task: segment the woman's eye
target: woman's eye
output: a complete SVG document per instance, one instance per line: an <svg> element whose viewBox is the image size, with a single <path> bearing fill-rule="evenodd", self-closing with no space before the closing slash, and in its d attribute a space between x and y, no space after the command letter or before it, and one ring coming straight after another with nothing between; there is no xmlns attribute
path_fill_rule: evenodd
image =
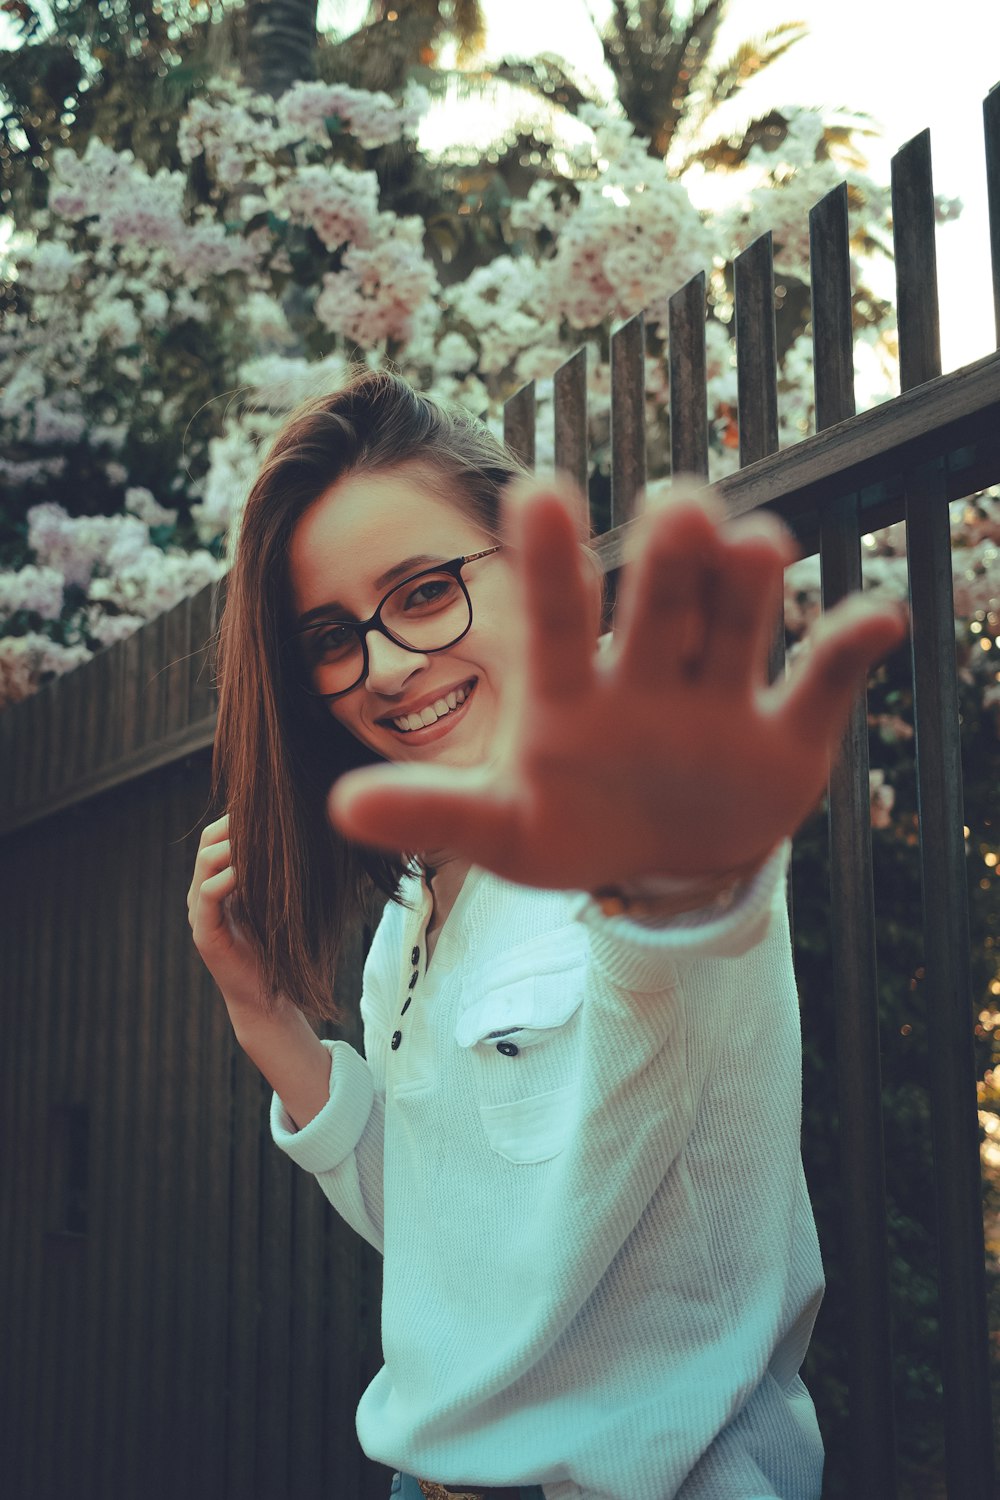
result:
<svg viewBox="0 0 1000 1500"><path fill-rule="evenodd" d="M425 608L446 603L452 598L458 587L454 579L447 574L425 579L407 591L404 607L408 610Z"/></svg>
<svg viewBox="0 0 1000 1500"><path fill-rule="evenodd" d="M319 628L311 636L310 653L314 659L321 660L343 654L351 649L356 638L353 630L345 625L332 625Z"/></svg>

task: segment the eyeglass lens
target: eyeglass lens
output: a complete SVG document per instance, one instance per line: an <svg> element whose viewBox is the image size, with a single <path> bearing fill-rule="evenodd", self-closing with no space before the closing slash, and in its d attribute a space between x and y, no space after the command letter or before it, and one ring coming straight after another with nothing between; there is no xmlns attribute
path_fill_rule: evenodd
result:
<svg viewBox="0 0 1000 1500"><path fill-rule="evenodd" d="M388 594L381 604L380 619L385 629L396 643L419 652L441 650L461 637L471 624L471 606L461 582L450 572L428 572L397 587ZM318 695L329 695L347 691L361 680L366 669L360 631L349 623L321 622L302 633L301 643L310 691Z"/></svg>

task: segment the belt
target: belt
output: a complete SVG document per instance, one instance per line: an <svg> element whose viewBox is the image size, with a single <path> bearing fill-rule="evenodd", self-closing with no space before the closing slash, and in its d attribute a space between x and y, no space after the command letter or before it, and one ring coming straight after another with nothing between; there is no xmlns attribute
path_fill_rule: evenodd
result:
<svg viewBox="0 0 1000 1500"><path fill-rule="evenodd" d="M419 1487L426 1500L520 1500L521 1487L493 1488L470 1488L465 1486L445 1485L423 1480L417 1480Z"/></svg>

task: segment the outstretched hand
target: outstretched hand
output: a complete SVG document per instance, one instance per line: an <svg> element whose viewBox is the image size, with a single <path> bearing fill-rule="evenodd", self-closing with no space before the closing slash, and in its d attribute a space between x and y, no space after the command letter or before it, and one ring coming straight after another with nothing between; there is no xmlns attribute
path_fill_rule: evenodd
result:
<svg viewBox="0 0 1000 1500"><path fill-rule="evenodd" d="M791 536L773 515L762 513L725 524L717 501L690 488L642 517L635 552L621 585L614 641L606 654L595 651L594 581L579 544L572 497L561 486L532 484L511 495L507 514L525 621L523 662L506 721L507 732L493 764L473 771L410 764L367 768L343 776L330 794L331 817L353 839L391 850L446 849L513 881L545 888L597 889L654 875L697 878L752 866L795 830L818 803L852 703L869 668L904 639L906 624L898 608L853 595L824 615L786 678L767 684L768 646L780 614L783 568L797 555Z"/></svg>

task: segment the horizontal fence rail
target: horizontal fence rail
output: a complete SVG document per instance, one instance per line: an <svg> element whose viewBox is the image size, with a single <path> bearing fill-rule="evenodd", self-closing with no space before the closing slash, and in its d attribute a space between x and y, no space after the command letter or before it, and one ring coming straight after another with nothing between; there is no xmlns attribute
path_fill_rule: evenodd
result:
<svg viewBox="0 0 1000 1500"><path fill-rule="evenodd" d="M266 1092L236 1052L177 912L190 873L183 843L208 810L208 758L217 719L210 649L226 593L223 580L0 716L0 919L11 956L1 973L5 1170L0 1181L0 1284L8 1290L9 1334L0 1406L31 1441L29 1459L0 1454L19 1494L54 1494L70 1475L81 1498L140 1493L154 1500L185 1487L168 1464L153 1482L144 1448L153 1413L199 1452L204 1500L329 1493L374 1500L386 1480L351 1449L358 1378L377 1369L377 1270L264 1141ZM902 393L871 411L855 414L848 203L841 185L810 214L816 433L779 452L772 246L765 234L734 263L740 469L715 486L731 517L766 506L787 520L805 553L819 552L824 609L861 585L861 535L902 520L907 530L926 972L933 1032L931 1096L940 1257L941 1355L949 1500L994 1493L978 1138L971 1039L971 995L948 502L1000 481L1000 352L946 375L940 372L930 139L924 132L895 155L892 177ZM859 697L830 783L829 820L840 1166L844 1207L853 1493L861 1500L894 1500L898 1493L889 1287L866 704ZM644 319L636 314L611 335L611 524L593 548L613 582L647 482ZM668 297L671 470L707 479L709 465L704 274ZM589 475L586 353L580 349L554 375L555 463L585 490ZM1000 345L1000 87L984 103L993 283ZM530 383L505 403L504 439L527 467L536 462L536 390ZM343 979L345 1008L356 998L364 933ZM47 1158L13 1148L29 1127Z"/></svg>

